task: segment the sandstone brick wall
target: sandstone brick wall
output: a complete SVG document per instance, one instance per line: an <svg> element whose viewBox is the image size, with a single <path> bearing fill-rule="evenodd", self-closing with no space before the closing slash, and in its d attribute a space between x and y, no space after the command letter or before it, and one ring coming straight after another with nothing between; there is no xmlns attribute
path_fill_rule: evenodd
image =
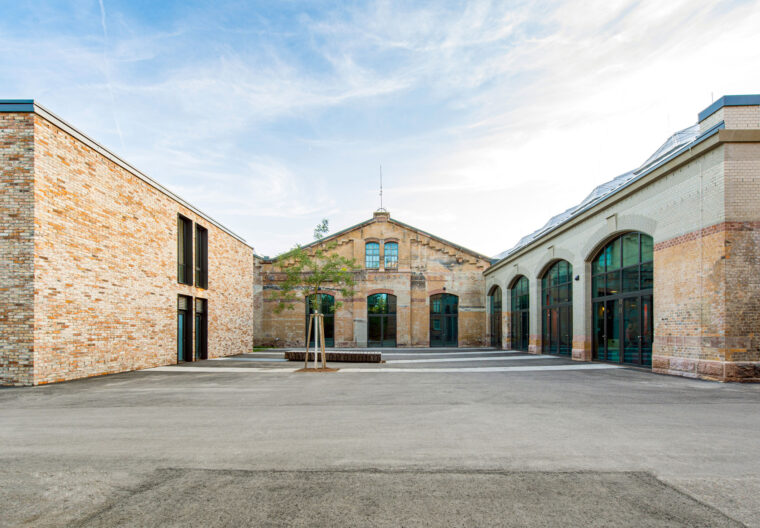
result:
<svg viewBox="0 0 760 528"><path fill-rule="evenodd" d="M376 215L372 221L337 237L335 251L343 256L354 259L362 270L357 273L355 295L350 299L344 299L329 284L324 287L325 292L333 294L343 305L335 313L335 343L338 347L367 346L367 297L373 293L391 293L397 296L397 345L401 347L429 347L430 306L429 301L431 293L444 290L459 297L459 315L458 319L459 347L482 346L487 343L484 281L482 273L490 263L486 260L395 222L382 215ZM261 300L263 328L256 340L257 344L271 346L303 346L305 339L305 305L302 300L294 304L294 309L277 314L273 311L277 303L272 294L282 277L271 263L262 262L261 269L263 279ZM384 241L396 241L399 246L398 269L385 270L381 252L381 267L377 270L365 269L365 245L366 241L379 241L382 249Z"/></svg>
<svg viewBox="0 0 760 528"><path fill-rule="evenodd" d="M253 254L251 248L44 118L34 114L35 147L34 220L35 227L34 248L34 383L39 384L176 363L177 321L177 295L182 294L208 300L208 357L249 352L253 341ZM208 229L208 290L177 283L177 214L181 214Z"/></svg>
<svg viewBox="0 0 760 528"><path fill-rule="evenodd" d="M0 385L19 384L30 384L33 380L33 293L34 204L33 197L34 128L32 116L28 114L14 114L0 113Z"/></svg>

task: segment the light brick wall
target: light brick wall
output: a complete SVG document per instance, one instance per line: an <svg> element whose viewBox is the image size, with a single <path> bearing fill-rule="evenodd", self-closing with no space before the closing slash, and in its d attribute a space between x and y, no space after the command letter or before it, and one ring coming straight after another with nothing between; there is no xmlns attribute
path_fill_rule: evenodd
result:
<svg viewBox="0 0 760 528"><path fill-rule="evenodd" d="M709 116L699 123L702 132L723 121L726 129L760 129L760 106L724 106Z"/></svg>
<svg viewBox="0 0 760 528"><path fill-rule="evenodd" d="M33 380L33 294L34 203L33 198L34 129L32 116L28 114L0 114L0 385L29 385Z"/></svg>
<svg viewBox="0 0 760 528"><path fill-rule="evenodd" d="M617 201L611 200L590 216L486 275L486 290L496 283L504 289L504 311L511 309L508 286L517 275L526 275L530 281L530 350L538 354L541 348L540 273L549 262L561 258L569 261L580 280L573 283L573 358L581 360L591 360L592 337L591 276L590 261L597 250L613 237L625 231L641 231L653 237L655 243L654 264L654 296L655 340L653 352L653 370L664 373L723 380L760 380L760 264L760 143L724 143L717 146ZM707 127L725 118L728 127L753 126L760 107L725 107L702 122ZM509 319L505 317L503 333L510 336Z"/></svg>
<svg viewBox="0 0 760 528"><path fill-rule="evenodd" d="M183 294L208 300L208 355L212 357L249 352L253 341L253 254L251 248L43 118L35 114L35 164L34 327L34 384L39 384L176 363L177 295ZM177 283L177 214L184 215L208 230L209 277L207 290Z"/></svg>
<svg viewBox="0 0 760 528"><path fill-rule="evenodd" d="M482 346L486 343L486 316L483 271L489 266L488 261L381 217L376 217L371 223L342 234L337 239L336 252L348 258L353 258L362 269L356 276L357 284L353 298L345 300L327 284L324 289L344 304L335 313L335 343L338 347L367 346L367 296L375 290L388 290L397 296L397 345L403 347L429 347L429 317L431 292L442 290L459 296L459 314L458 321L459 347ZM274 310L278 303L271 294L283 277L271 263L261 263L261 271L263 279L261 301L257 300L263 307L263 330L256 340L257 344L272 346L303 346L305 339L305 305L302 300L294 304L294 309L277 314ZM364 269L365 257L365 244L368 240L379 241L381 246L381 267L378 271ZM397 270L385 270L383 266L383 242L393 240L399 243L399 261Z"/></svg>

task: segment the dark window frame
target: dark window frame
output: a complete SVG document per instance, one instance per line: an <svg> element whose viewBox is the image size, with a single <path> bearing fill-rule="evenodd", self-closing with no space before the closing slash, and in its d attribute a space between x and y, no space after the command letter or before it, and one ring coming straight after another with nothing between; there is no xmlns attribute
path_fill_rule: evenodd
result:
<svg viewBox="0 0 760 528"><path fill-rule="evenodd" d="M195 323L194 325L195 337L193 345L193 360L195 361L208 359L208 299L194 298L194 315Z"/></svg>
<svg viewBox="0 0 760 528"><path fill-rule="evenodd" d="M398 242L394 241L384 242L384 269L398 269L398 258L399 246ZM390 256L389 254L389 245L392 249Z"/></svg>
<svg viewBox="0 0 760 528"><path fill-rule="evenodd" d="M530 304L529 280L526 276L522 275L515 279L510 289L511 305L511 315L510 348L516 350L525 351L529 351L530 309Z"/></svg>
<svg viewBox="0 0 760 528"><path fill-rule="evenodd" d="M653 330L652 324L653 294L653 238L644 232L632 231L620 234L607 241L592 258L592 288L591 297L593 334L592 355L595 360L624 364L630 364L647 367L651 365ZM634 247L636 252L636 260L630 258L626 252ZM631 328L627 327L626 322L632 313L636 316L630 320ZM626 306L632 306L636 309L632 312L626 311ZM635 237L635 245L625 243ZM616 262L611 261L617 247Z"/></svg>
<svg viewBox="0 0 760 528"><path fill-rule="evenodd" d="M177 234L177 279L179 284L193 285L193 222L188 218L178 213L178 218L177 225L178 229Z"/></svg>
<svg viewBox="0 0 760 528"><path fill-rule="evenodd" d="M208 289L208 230L204 227L196 223L195 230L195 286L204 289Z"/></svg>
<svg viewBox="0 0 760 528"><path fill-rule="evenodd" d="M541 279L541 291L542 349L543 353L551 353L572 356L573 324L573 271L572 264L565 260L557 260L546 270Z"/></svg>
<svg viewBox="0 0 760 528"><path fill-rule="evenodd" d="M179 325L179 314L184 315L184 331L182 336L184 348L182 360L179 356L179 337L180 339L179 327L177 329L177 363L184 362L189 362L193 360L194 352L193 332L194 312L194 304L193 297L180 294L177 298L177 324Z"/></svg>
<svg viewBox="0 0 760 528"><path fill-rule="evenodd" d="M490 294L488 295L489 301L489 306L490 342L491 346L501 348L502 334L502 319L503 297L501 288L497 285L492 288Z"/></svg>
<svg viewBox="0 0 760 528"><path fill-rule="evenodd" d="M365 269L380 269L380 243L375 241L369 241L365 243ZM376 253L373 251L371 254L369 251L370 246L373 246L373 249L376 248Z"/></svg>

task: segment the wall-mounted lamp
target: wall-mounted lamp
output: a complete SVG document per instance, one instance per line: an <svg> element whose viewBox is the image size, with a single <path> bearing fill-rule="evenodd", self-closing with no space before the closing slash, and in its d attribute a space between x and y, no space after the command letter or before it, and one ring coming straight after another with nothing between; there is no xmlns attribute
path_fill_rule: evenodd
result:
<svg viewBox="0 0 760 528"><path fill-rule="evenodd" d="M576 275L574 279L575 281L579 281L580 280L580 276L578 275Z"/></svg>
<svg viewBox="0 0 760 528"><path fill-rule="evenodd" d="M443 287L442 290L445 291L446 291L446 287Z"/></svg>

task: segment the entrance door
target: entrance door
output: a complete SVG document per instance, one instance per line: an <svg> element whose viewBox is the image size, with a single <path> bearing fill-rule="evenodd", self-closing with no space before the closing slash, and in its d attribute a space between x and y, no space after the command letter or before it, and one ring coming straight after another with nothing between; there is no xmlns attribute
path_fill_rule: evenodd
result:
<svg viewBox="0 0 760 528"><path fill-rule="evenodd" d="M616 300L603 301L594 303L594 318L595 338L594 357L599 360L616 362L620 362L620 301Z"/></svg>
<svg viewBox="0 0 760 528"><path fill-rule="evenodd" d="M389 294L375 294L369 296L367 301L368 317L368 347L396 347L396 296Z"/></svg>
<svg viewBox="0 0 760 528"><path fill-rule="evenodd" d="M542 279L542 353L570 355L572 351L573 327L572 300L572 267L568 261L558 261L547 270Z"/></svg>
<svg viewBox="0 0 760 528"><path fill-rule="evenodd" d="M430 297L430 347L458 347L458 296L451 294L437 294Z"/></svg>
<svg viewBox="0 0 760 528"><path fill-rule="evenodd" d="M179 295L178 300L177 331L177 362L191 361L192 357L190 356L192 339L191 328L192 324L191 315L191 308L192 300L190 297Z"/></svg>
<svg viewBox="0 0 760 528"><path fill-rule="evenodd" d="M313 299L314 295L308 296L306 302L305 334L308 334L309 314L317 313L317 307L319 307L319 312L324 315L324 325L325 347L334 347L334 332L335 310L335 303L334 296L327 294L318 294L316 301ZM313 327L309 346L313 347L315 340L315 332ZM319 301L319 305L315 304Z"/></svg>
<svg viewBox="0 0 760 528"><path fill-rule="evenodd" d="M203 360L207 359L207 301L203 299L196 299L195 302L195 360Z"/></svg>
<svg viewBox="0 0 760 528"><path fill-rule="evenodd" d="M598 254L592 262L592 290L594 313L594 359L613 362L645 366L651 365L653 316L652 275L653 258L651 236L636 232L622 235L609 242Z"/></svg>

